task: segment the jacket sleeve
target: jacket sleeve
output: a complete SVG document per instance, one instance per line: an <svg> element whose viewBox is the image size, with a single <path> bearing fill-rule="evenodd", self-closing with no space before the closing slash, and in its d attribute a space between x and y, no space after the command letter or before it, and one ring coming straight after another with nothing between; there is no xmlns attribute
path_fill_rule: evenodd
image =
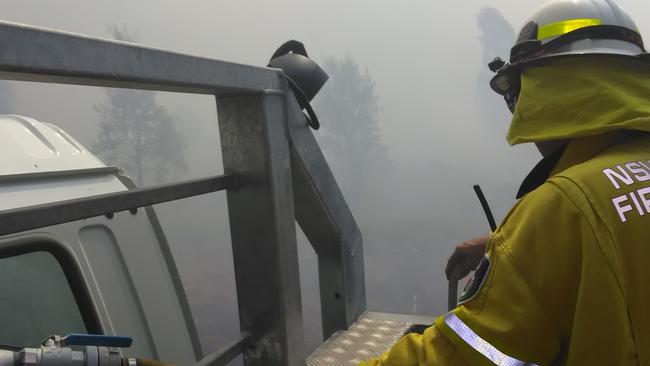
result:
<svg viewBox="0 0 650 366"><path fill-rule="evenodd" d="M557 359L561 351L561 341L568 336L572 305L575 301L581 261L580 257L582 242L595 240L594 235L580 211L568 196L552 183L547 183L521 200L491 237L486 255L489 265L483 278L475 278L479 283L464 303L452 312L440 318L422 335L406 335L387 353L377 360L366 362L365 366L428 365L547 365Z"/></svg>
<svg viewBox="0 0 650 366"><path fill-rule="evenodd" d="M384 354L380 359L368 361L360 365L365 366L388 366L396 365L405 366L428 365L445 365L454 366L467 365L456 353L454 345L449 342L442 334L435 325L426 330L422 335L418 334L410 334L401 338L391 351Z"/></svg>

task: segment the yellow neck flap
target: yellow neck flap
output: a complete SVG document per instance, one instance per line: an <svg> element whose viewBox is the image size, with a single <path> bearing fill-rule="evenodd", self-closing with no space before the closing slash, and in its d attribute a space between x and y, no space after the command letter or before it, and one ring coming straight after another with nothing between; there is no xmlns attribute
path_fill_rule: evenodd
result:
<svg viewBox="0 0 650 366"><path fill-rule="evenodd" d="M597 135L610 131L627 129L650 132L650 65L630 58L599 56L558 58L546 65L528 68L522 74L522 84L521 91L507 138L511 145L524 143L573 138Z"/></svg>

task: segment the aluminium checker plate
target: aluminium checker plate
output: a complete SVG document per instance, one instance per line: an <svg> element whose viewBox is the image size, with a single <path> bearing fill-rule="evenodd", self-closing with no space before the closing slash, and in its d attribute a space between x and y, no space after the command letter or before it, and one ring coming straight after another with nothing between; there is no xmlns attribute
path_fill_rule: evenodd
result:
<svg viewBox="0 0 650 366"><path fill-rule="evenodd" d="M427 325L433 323L433 318L418 316L375 313L365 313L345 331L338 331L320 346L306 361L306 366L351 366L356 365L365 360L378 357L389 349L410 329L415 325Z"/></svg>

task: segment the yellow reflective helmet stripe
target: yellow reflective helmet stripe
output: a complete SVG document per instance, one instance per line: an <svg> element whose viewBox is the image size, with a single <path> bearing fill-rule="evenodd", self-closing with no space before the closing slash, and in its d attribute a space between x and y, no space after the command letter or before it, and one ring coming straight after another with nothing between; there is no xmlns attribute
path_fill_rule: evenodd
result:
<svg viewBox="0 0 650 366"><path fill-rule="evenodd" d="M550 38L560 36L579 29L587 27L592 26L602 25L602 20L598 19L573 19L553 23L545 25L539 27L537 39L541 41Z"/></svg>

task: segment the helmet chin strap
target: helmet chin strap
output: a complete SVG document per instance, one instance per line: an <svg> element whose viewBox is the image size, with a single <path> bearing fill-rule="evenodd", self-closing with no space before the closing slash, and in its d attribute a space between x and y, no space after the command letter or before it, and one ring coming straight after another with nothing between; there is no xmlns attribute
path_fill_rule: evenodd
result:
<svg viewBox="0 0 650 366"><path fill-rule="evenodd" d="M308 125L315 130L320 130L320 123L318 118L310 103L310 99L298 83L288 75L286 69L283 74L299 104L306 112L304 115ZM271 62L275 59L286 55L292 53L309 58L307 51L303 43L296 40L289 40L280 46L274 53L271 58Z"/></svg>
<svg viewBox="0 0 650 366"><path fill-rule="evenodd" d="M297 99L300 105L304 107L307 113L304 115L307 121L307 123L312 129L316 130L320 130L320 124L319 120L308 99L305 94L297 83L287 75L283 74Z"/></svg>
<svg viewBox="0 0 650 366"><path fill-rule="evenodd" d="M307 53L306 49L303 43L296 40L289 40L280 46L271 57L271 60L280 57L289 53L295 53L303 56L308 58L309 57Z"/></svg>

